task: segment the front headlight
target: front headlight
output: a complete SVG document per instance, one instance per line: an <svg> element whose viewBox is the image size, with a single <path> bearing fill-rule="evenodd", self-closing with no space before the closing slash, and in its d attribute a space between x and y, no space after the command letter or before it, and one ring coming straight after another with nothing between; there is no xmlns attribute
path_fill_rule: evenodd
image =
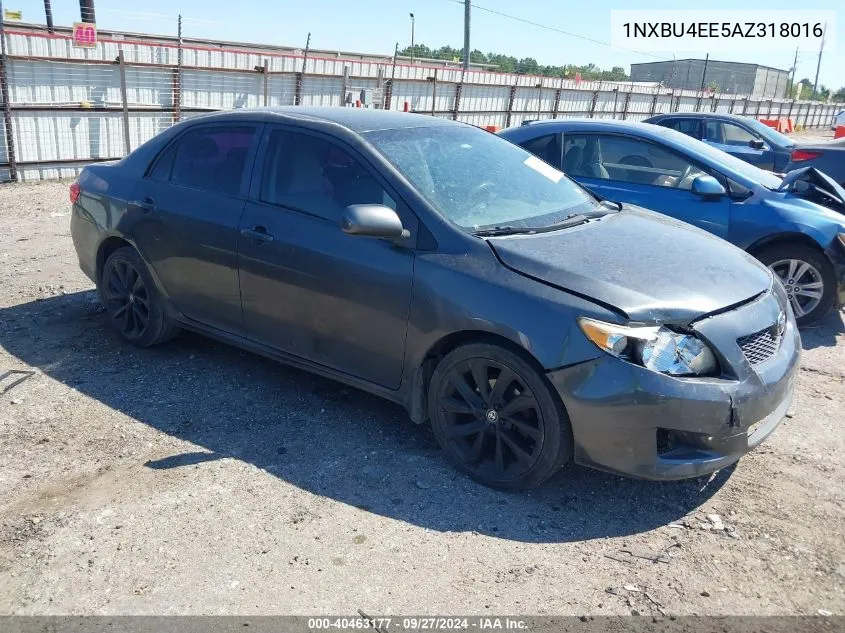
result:
<svg viewBox="0 0 845 633"><path fill-rule="evenodd" d="M717 371L718 363L712 350L703 342L693 335L676 333L663 326L622 326L583 317L577 320L579 326L587 338L604 351L612 355L643 366L657 372L675 376L710 375Z"/></svg>

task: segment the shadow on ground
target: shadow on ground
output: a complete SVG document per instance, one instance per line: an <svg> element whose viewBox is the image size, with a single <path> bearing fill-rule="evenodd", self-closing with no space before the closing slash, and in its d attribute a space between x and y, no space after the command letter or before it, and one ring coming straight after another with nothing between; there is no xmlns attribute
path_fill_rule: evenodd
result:
<svg viewBox="0 0 845 633"><path fill-rule="evenodd" d="M817 323L801 329L802 346L806 351L820 347L834 347L837 343L837 336L842 335L845 331L845 322L843 322L843 312L840 310L832 310L827 316Z"/></svg>
<svg viewBox="0 0 845 633"><path fill-rule="evenodd" d="M0 344L12 355L59 381L147 425L202 448L145 463L151 469L181 468L216 459L236 457L304 490L395 519L437 531L472 531L525 542L561 542L640 533L681 517L707 500L730 477L730 468L711 478L668 483L634 481L571 465L542 488L526 493L506 493L490 490L457 473L446 462L428 428L412 424L401 407L340 384L189 333L159 348L137 349L120 341L99 311L94 292L81 292L0 309Z"/></svg>

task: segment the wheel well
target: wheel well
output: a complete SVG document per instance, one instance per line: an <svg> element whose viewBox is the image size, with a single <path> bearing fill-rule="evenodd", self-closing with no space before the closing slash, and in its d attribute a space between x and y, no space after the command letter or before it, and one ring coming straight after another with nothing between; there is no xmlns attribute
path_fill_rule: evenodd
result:
<svg viewBox="0 0 845 633"><path fill-rule="evenodd" d="M104 264L110 255L117 250L125 246L132 246L129 242L119 237L112 236L103 241L100 246L97 254L96 267L97 283L100 281Z"/></svg>
<svg viewBox="0 0 845 633"><path fill-rule="evenodd" d="M814 249L823 254L823 250L818 243L808 236L801 233L790 233L786 234L780 234L763 238L746 249L748 253L756 257L759 253L769 247L787 244L800 244Z"/></svg>
<svg viewBox="0 0 845 633"><path fill-rule="evenodd" d="M501 346L520 356L535 368L543 377L545 370L533 355L511 340L504 336L484 331L469 330L452 333L440 339L429 349L415 373L408 410L413 421L419 424L423 423L428 419L427 406L427 397L429 382L439 361L445 356L458 347L470 343L486 343Z"/></svg>

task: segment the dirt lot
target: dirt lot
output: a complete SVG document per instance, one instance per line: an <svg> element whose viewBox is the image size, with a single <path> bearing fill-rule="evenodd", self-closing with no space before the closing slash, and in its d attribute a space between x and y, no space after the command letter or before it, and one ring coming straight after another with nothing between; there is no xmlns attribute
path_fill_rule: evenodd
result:
<svg viewBox="0 0 845 633"><path fill-rule="evenodd" d="M804 333L805 353L793 412L766 444L731 469L708 480L658 484L628 480L571 466L546 486L529 494L496 493L456 474L443 459L429 431L410 423L400 408L357 391L190 334L157 349L139 350L121 343L109 330L87 279L78 271L68 229L67 184L0 185L0 371L34 369L37 373L0 398L0 613L34 614L317 613L468 614L790 614L845 613L845 327L840 313Z"/></svg>

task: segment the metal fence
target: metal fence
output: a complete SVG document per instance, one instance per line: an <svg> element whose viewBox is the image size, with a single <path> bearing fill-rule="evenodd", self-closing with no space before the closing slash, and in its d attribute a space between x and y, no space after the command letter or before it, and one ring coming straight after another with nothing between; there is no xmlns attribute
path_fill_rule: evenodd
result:
<svg viewBox="0 0 845 633"><path fill-rule="evenodd" d="M225 44L202 43L186 45L174 38L112 34L101 37L95 49L74 49L69 31L7 26L5 33L6 54L0 61L0 97L5 123L0 128L0 181L74 177L85 163L119 158L175 122L209 111L260 106L305 105L353 106L363 99L365 106L424 113L481 126L509 127L530 119L574 117L642 119L659 112L709 111L742 114L758 118L788 118L805 127L827 126L843 105L703 93L608 82L595 82L397 63L387 59L382 61L317 57Z"/></svg>

